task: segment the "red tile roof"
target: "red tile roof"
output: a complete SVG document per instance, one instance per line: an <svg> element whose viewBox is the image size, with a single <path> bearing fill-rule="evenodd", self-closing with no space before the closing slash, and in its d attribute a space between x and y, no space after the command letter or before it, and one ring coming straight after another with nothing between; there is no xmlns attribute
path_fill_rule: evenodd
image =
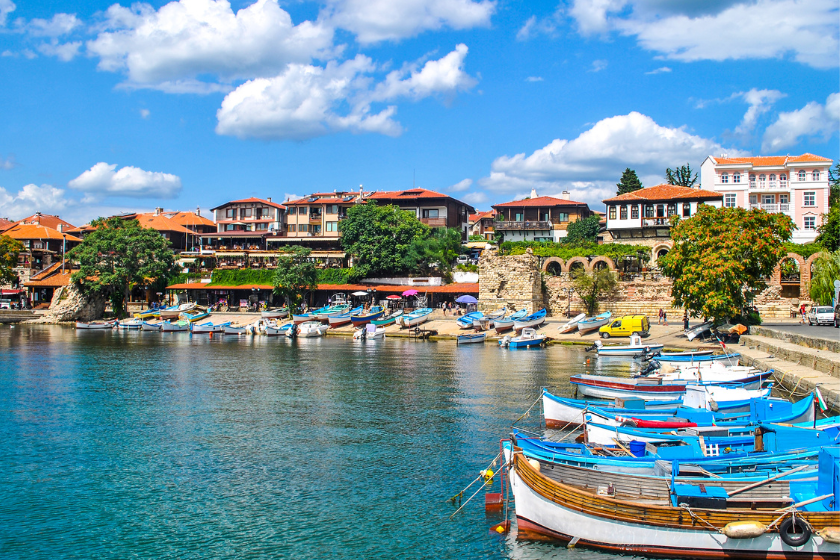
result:
<svg viewBox="0 0 840 560"><path fill-rule="evenodd" d="M18 223L43 225L57 230L59 225L62 225L65 231L76 226L54 215L44 214L40 214L36 214L18 221Z"/></svg>
<svg viewBox="0 0 840 560"><path fill-rule="evenodd" d="M711 191L666 184L661 184L651 187L645 188L603 200L604 203L647 201L693 200L700 199L723 199L723 194Z"/></svg>
<svg viewBox="0 0 840 560"><path fill-rule="evenodd" d="M365 197L371 200L378 200L392 202L398 202L404 200L409 201L413 201L425 199L450 199L460 204L472 209L472 206L448 195L422 188L415 188L399 191L384 191L371 193Z"/></svg>
<svg viewBox="0 0 840 560"><path fill-rule="evenodd" d="M37 239L42 240L46 239L53 240L61 240L65 238L69 241L81 242L81 239L69 234L60 232L52 228L43 225L25 224L18 224L3 233L15 239L22 240L33 240Z"/></svg>
<svg viewBox="0 0 840 560"><path fill-rule="evenodd" d="M521 207L537 207L560 206L587 206L587 203L545 196L539 196L541 197L531 198L503 203L493 205L493 208L506 207L512 207L516 208Z"/></svg>
<svg viewBox="0 0 840 560"><path fill-rule="evenodd" d="M832 163L831 159L826 158L808 153L797 156L762 156L731 158L713 158L716 163L722 165L728 165L749 164L756 167L779 167L783 166L787 163L804 163L808 162L821 163Z"/></svg>
<svg viewBox="0 0 840 560"><path fill-rule="evenodd" d="M250 197L243 199L230 201L218 206L210 209L212 211L221 208L230 204L247 203L260 203L277 208L284 209L286 208L281 204L275 203L271 201L254 197Z"/></svg>
<svg viewBox="0 0 840 560"><path fill-rule="evenodd" d="M59 269L57 272L41 279L33 280L24 283L24 287L57 287L66 286L71 283L71 276L74 271L70 269L66 269L63 273Z"/></svg>
<svg viewBox="0 0 840 560"><path fill-rule="evenodd" d="M346 197L327 196L317 197L317 195L312 195L303 198L284 202L288 206L308 205L329 204L353 204L356 200L357 196L348 194Z"/></svg>
<svg viewBox="0 0 840 560"><path fill-rule="evenodd" d="M153 229L157 231L163 231L183 233L191 235L195 233L162 214L146 213L141 214L137 214L133 217L140 223L141 227Z"/></svg>
<svg viewBox="0 0 840 560"><path fill-rule="evenodd" d="M421 286L376 285L362 284L319 284L317 289L323 291L334 291L341 292L364 291L369 288L381 293L399 293L412 288L416 289L421 293L468 293L475 294L479 293L479 285L475 283L462 283L460 284L449 284L441 286ZM182 283L167 286L166 290L193 290L197 289L238 290L262 289L267 290L274 288L270 285L249 284L236 286L213 285L202 283Z"/></svg>
<svg viewBox="0 0 840 560"><path fill-rule="evenodd" d="M192 212L177 212L167 216L176 223L183 226L207 226L216 227L216 223L209 219Z"/></svg>
<svg viewBox="0 0 840 560"><path fill-rule="evenodd" d="M471 224L485 218L493 218L499 213L494 209L490 211L478 212L474 214L469 215L468 220Z"/></svg>
<svg viewBox="0 0 840 560"><path fill-rule="evenodd" d="M4 218L0 218L0 232L10 228L16 224L12 221Z"/></svg>

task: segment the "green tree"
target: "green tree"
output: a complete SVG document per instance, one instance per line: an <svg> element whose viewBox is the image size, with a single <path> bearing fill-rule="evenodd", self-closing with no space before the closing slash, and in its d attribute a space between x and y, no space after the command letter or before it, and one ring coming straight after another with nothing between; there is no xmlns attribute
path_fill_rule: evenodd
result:
<svg viewBox="0 0 840 560"><path fill-rule="evenodd" d="M0 281L7 282L12 282L17 277L13 269L17 266L19 254L24 250L24 246L21 242L6 235L0 235Z"/></svg>
<svg viewBox="0 0 840 560"><path fill-rule="evenodd" d="M682 220L677 216L671 216L671 235L675 246L666 254L658 259L658 264L663 273L673 280L672 295L676 306L684 308L693 316L702 316L718 321L741 315L755 295L766 288L766 279L785 254L784 243L790 239L794 224L785 214L738 208L718 208L702 204L695 216Z"/></svg>
<svg viewBox="0 0 840 560"><path fill-rule="evenodd" d="M462 251L460 230L453 228L438 228L433 230L430 236L426 238L416 237L408 248L404 258L404 268L408 270L428 273L433 268L437 268L448 278L451 274L455 260Z"/></svg>
<svg viewBox="0 0 840 560"><path fill-rule="evenodd" d="M608 268L605 267L592 273L588 273L581 269L576 270L572 272L572 281L575 290L581 298L586 308L589 315L593 315L597 312L600 299L606 294L610 294L614 291L617 284L617 280L615 274Z"/></svg>
<svg viewBox="0 0 840 560"><path fill-rule="evenodd" d="M830 190L829 205L832 209L840 204L840 161L834 167L829 169L829 178Z"/></svg>
<svg viewBox="0 0 840 560"><path fill-rule="evenodd" d="M840 250L831 253L823 254L814 261L814 271L812 275L809 293L811 299L821 305L831 305L833 300L835 291L834 284L834 280L840 280Z"/></svg>
<svg viewBox="0 0 840 560"><path fill-rule="evenodd" d="M668 184L687 187L694 187L698 177L696 171L692 177L692 171L688 162L686 165L678 167L674 171L670 168L666 168L666 179Z"/></svg>
<svg viewBox="0 0 840 560"><path fill-rule="evenodd" d="M426 239L430 233L430 228L420 222L412 212L404 211L395 206L377 206L373 200L364 204L358 204L348 210L347 218L339 223L342 247L354 257L354 265L360 277L401 273L405 271L405 254L415 238Z"/></svg>
<svg viewBox="0 0 840 560"><path fill-rule="evenodd" d="M629 168L626 168L621 177L620 182L616 184L617 188L617 194L620 195L642 189L643 187L635 171Z"/></svg>
<svg viewBox="0 0 840 560"><path fill-rule="evenodd" d="M318 272L313 261L308 260L312 250L302 247L297 246L290 248L289 252L277 258L277 268L272 278L272 282L275 292L283 296L290 308L290 314L294 313L300 304L305 292L317 288L318 280Z"/></svg>
<svg viewBox="0 0 840 560"><path fill-rule="evenodd" d="M562 240L566 243L574 244L593 243L597 241L597 236L600 230L600 219L598 215L594 214L586 218L580 219L570 223L567 228L567 236Z"/></svg>
<svg viewBox="0 0 840 560"><path fill-rule="evenodd" d="M90 223L96 229L87 236L82 243L67 253L68 258L78 262L81 268L70 277L85 292L99 292L109 298L114 312L118 316L125 315L125 304L132 288L137 285L153 285L160 279L170 277L174 270L174 255L169 246L169 242L155 230L142 228L137 220L124 220L117 217L106 219L100 218Z"/></svg>
<svg viewBox="0 0 840 560"><path fill-rule="evenodd" d="M840 205L835 204L831 208L829 212L823 215L822 222L818 229L818 235L815 241L829 251L837 251L840 247Z"/></svg>

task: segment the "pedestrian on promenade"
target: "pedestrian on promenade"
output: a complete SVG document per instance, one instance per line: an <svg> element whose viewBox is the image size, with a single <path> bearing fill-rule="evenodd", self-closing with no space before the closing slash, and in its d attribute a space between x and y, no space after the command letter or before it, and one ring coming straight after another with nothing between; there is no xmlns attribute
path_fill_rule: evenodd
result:
<svg viewBox="0 0 840 560"><path fill-rule="evenodd" d="M444 302L442 303L443 313L445 317L447 314L447 302Z"/></svg>
<svg viewBox="0 0 840 560"><path fill-rule="evenodd" d="M662 313L662 317L663 323L666 327L668 325L667 320L667 312L663 310Z"/></svg>
<svg viewBox="0 0 840 560"><path fill-rule="evenodd" d="M806 313L806 307L804 303L802 303L800 307L800 312L801 318L800 323L803 324L805 323Z"/></svg>
<svg viewBox="0 0 840 560"><path fill-rule="evenodd" d="M663 314L663 310L664 309L660 308L658 314L658 324L662 324Z"/></svg>
<svg viewBox="0 0 840 560"><path fill-rule="evenodd" d="M684 314L683 320L684 326L684 330L689 330L689 318L687 312L687 310Z"/></svg>

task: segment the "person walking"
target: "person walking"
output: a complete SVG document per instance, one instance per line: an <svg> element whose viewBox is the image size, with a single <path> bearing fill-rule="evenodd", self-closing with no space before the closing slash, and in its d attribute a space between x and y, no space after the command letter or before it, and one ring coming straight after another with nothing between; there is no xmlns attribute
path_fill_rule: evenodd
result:
<svg viewBox="0 0 840 560"><path fill-rule="evenodd" d="M663 310L664 309L660 308L658 314L658 324L662 324L663 314Z"/></svg>
<svg viewBox="0 0 840 560"><path fill-rule="evenodd" d="M688 311L686 311L683 318L684 330L689 330L689 318L687 312Z"/></svg>
<svg viewBox="0 0 840 560"><path fill-rule="evenodd" d="M447 302L443 302L441 306L443 309L443 315L446 316L447 314Z"/></svg>
<svg viewBox="0 0 840 560"><path fill-rule="evenodd" d="M662 317L663 323L666 327L668 325L667 320L667 312L663 310L662 313Z"/></svg>
<svg viewBox="0 0 840 560"><path fill-rule="evenodd" d="M806 307L804 303L802 303L800 307L800 313L801 317L800 324L804 324L805 323L806 313Z"/></svg>

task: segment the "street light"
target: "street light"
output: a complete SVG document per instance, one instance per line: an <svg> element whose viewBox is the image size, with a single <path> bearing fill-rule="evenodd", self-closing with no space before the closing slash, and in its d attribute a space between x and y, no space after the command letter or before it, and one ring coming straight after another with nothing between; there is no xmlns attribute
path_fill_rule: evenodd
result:
<svg viewBox="0 0 840 560"><path fill-rule="evenodd" d="M571 301L572 295L575 291L573 287L570 287L566 288L562 288L560 292L564 292L568 294L568 299L567 318L571 318Z"/></svg>

